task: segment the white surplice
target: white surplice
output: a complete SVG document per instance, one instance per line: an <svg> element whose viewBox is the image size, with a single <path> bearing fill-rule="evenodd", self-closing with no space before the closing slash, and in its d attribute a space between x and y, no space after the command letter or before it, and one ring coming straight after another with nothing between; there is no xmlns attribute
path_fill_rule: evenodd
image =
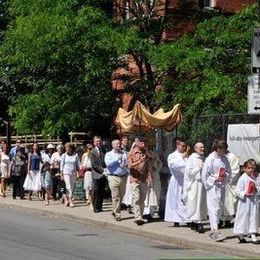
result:
<svg viewBox="0 0 260 260"><path fill-rule="evenodd" d="M231 168L227 158L224 156L219 156L216 152L212 152L206 159L203 167L202 174L202 178L207 194L207 206L211 229L217 230L220 216L224 206L225 186L229 181L231 174ZM222 169L223 167L226 175L225 179L221 182L217 180L221 167Z"/></svg>
<svg viewBox="0 0 260 260"><path fill-rule="evenodd" d="M162 167L162 163L157 152L152 152L152 168L151 172L152 182L150 187L148 187L147 192L146 198L144 204L145 202L144 214L150 214L152 217L157 210L158 212L159 206L160 196L161 190L160 171Z"/></svg>
<svg viewBox="0 0 260 260"><path fill-rule="evenodd" d="M186 208L182 200L182 195L184 175L187 158L183 156L184 154L177 151L171 153L168 157L168 166L171 173L172 174L169 183L166 198L165 217L165 221L172 222L179 222L183 223L187 222L186 215Z"/></svg>
<svg viewBox="0 0 260 260"><path fill-rule="evenodd" d="M184 182L183 199L186 204L187 209L186 212L186 216L189 221L195 222L207 219L206 190L202 182L201 174L203 166L204 161L204 157L194 152L188 159L186 165L184 177Z"/></svg>
<svg viewBox="0 0 260 260"><path fill-rule="evenodd" d="M224 156L226 156L230 164L232 173L230 177L230 181L226 186L225 193L224 206L220 218L223 221L228 221L232 220L234 213L235 215L236 209L236 204L237 198L235 194L235 191L238 180L240 176L240 169L239 158L234 154L230 152L229 152Z"/></svg>
<svg viewBox="0 0 260 260"><path fill-rule="evenodd" d="M234 226L234 231L233 229L234 234L242 234L246 235L252 233L256 233L258 232L258 228L259 214L258 205L255 192L254 195L248 196L245 195L247 188L249 182L251 181L255 182L255 179L249 176L245 173L239 178L237 185L237 186L235 191L238 198L238 203L235 221Z"/></svg>

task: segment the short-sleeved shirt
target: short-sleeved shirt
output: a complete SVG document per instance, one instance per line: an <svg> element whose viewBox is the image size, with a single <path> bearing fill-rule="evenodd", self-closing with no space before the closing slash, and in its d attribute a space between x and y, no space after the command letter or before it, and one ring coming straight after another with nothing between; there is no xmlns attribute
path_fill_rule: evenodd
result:
<svg viewBox="0 0 260 260"><path fill-rule="evenodd" d="M13 165L12 166L12 174L16 176L18 176L25 175L26 173L26 157L21 155L19 155L19 153L15 155L12 160Z"/></svg>
<svg viewBox="0 0 260 260"><path fill-rule="evenodd" d="M39 170L40 168L40 164L41 158L38 154L34 154L34 153L30 155L30 161L29 170Z"/></svg>

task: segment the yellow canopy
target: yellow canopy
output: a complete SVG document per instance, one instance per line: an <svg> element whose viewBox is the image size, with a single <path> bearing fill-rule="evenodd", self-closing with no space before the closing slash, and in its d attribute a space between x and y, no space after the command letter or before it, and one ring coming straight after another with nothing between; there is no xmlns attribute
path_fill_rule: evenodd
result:
<svg viewBox="0 0 260 260"><path fill-rule="evenodd" d="M151 129L156 128L162 128L168 131L174 130L175 126L180 123L182 119L180 104L175 105L172 110L165 113L163 109L161 108L153 114L152 114L137 100L132 111L128 112L121 108L119 108L115 122L118 128L121 128L121 132L132 132L137 131L141 129L142 131Z"/></svg>

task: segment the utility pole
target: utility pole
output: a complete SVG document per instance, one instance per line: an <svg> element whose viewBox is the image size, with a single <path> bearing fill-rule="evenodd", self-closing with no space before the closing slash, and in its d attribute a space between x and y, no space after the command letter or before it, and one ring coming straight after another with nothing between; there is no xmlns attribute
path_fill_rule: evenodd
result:
<svg viewBox="0 0 260 260"><path fill-rule="evenodd" d="M260 23L260 0L257 0L258 6L258 21L256 22Z"/></svg>

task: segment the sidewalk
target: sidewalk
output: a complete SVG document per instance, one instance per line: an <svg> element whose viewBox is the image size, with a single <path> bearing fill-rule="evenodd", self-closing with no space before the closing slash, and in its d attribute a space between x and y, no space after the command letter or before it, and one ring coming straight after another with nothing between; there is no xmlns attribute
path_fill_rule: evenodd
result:
<svg viewBox="0 0 260 260"><path fill-rule="evenodd" d="M95 225L106 228L136 235L170 243L174 243L181 247L188 248L199 248L214 252L220 252L228 255L235 256L260 258L260 245L255 245L251 243L243 244L239 244L237 238L232 233L232 229L222 229L221 232L228 238L222 242L214 242L209 239L209 225L205 226L207 232L204 234L199 234L191 230L185 226L176 228L172 227L170 223L166 223L158 219L155 219L151 222L147 223L142 226L138 226L133 223L133 215L129 215L126 211L122 211L122 215L123 221L119 222L115 221L111 214L111 203L105 203L103 208L104 212L95 213L86 205L85 201L75 201L75 208L69 208L57 201L50 201L50 205L45 206L44 201L40 201L34 195L32 201L16 199L14 201L9 193L6 198L0 198L0 207L21 208L35 212L55 218L61 218L77 222Z"/></svg>

